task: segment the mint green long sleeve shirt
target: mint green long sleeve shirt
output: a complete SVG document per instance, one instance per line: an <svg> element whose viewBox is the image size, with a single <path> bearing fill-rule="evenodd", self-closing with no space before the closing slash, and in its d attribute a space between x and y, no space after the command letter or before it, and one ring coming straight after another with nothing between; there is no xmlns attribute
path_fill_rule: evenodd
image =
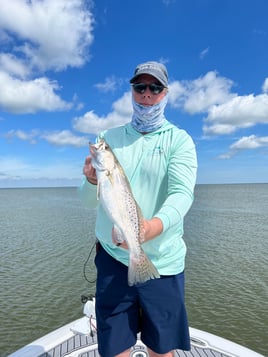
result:
<svg viewBox="0 0 268 357"><path fill-rule="evenodd" d="M143 243L143 248L161 275L171 275L181 273L184 269L185 263L186 247L183 237L183 225L184 217L192 205L196 178L197 163L195 146L190 136L184 131L166 121L162 127L154 132L143 135L132 128L131 124L111 129L101 134L118 159L130 183L134 197L139 205L145 219L150 219L157 216L163 222L163 233L148 242ZM95 232L97 238L108 253L123 264L128 265L128 251L115 245L111 238L113 224L97 200L97 187L85 181L79 189L83 200L89 208L97 207L97 214Z"/></svg>

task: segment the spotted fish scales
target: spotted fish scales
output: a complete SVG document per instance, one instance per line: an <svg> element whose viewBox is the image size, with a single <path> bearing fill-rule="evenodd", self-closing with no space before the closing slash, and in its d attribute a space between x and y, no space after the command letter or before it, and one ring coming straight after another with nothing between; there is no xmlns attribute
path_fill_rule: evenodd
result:
<svg viewBox="0 0 268 357"><path fill-rule="evenodd" d="M141 211L133 196L129 182L120 164L110 148L104 140L100 140L97 144L91 146L93 152L92 159L92 164L95 169L98 180L98 196L103 207L107 214L110 218L114 225L115 235L118 241L126 241L129 253L128 278L128 284L131 286L138 283L142 283L150 279L159 278L159 274L157 270L143 250L141 243L144 239L143 218Z"/></svg>

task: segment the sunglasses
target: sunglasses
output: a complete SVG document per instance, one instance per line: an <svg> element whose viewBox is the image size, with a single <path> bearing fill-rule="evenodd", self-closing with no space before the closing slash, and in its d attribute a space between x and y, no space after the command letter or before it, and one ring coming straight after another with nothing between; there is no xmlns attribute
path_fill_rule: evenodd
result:
<svg viewBox="0 0 268 357"><path fill-rule="evenodd" d="M135 92L142 94L146 91L147 87L148 87L151 92L152 93L156 95L162 92L165 87L163 85L155 84L156 83L149 84L139 83L136 83L132 84L132 86Z"/></svg>

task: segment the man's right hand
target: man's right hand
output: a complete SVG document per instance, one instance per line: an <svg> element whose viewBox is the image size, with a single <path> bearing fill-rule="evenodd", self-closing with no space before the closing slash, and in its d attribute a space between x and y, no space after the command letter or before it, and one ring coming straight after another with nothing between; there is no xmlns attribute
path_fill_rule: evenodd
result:
<svg viewBox="0 0 268 357"><path fill-rule="evenodd" d="M85 161L83 169L83 173L86 177L89 183L90 182L92 184L97 185L97 180L96 171L94 167L92 165L91 160L92 162L92 158L91 156L87 156Z"/></svg>

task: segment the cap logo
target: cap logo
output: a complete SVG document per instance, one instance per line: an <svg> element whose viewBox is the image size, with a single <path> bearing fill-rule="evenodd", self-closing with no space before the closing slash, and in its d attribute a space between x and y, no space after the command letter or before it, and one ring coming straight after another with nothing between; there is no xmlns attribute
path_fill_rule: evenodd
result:
<svg viewBox="0 0 268 357"><path fill-rule="evenodd" d="M152 64L145 64L140 66L139 66L136 71L136 72L146 69L153 69L157 71L159 71L159 67L156 66Z"/></svg>

